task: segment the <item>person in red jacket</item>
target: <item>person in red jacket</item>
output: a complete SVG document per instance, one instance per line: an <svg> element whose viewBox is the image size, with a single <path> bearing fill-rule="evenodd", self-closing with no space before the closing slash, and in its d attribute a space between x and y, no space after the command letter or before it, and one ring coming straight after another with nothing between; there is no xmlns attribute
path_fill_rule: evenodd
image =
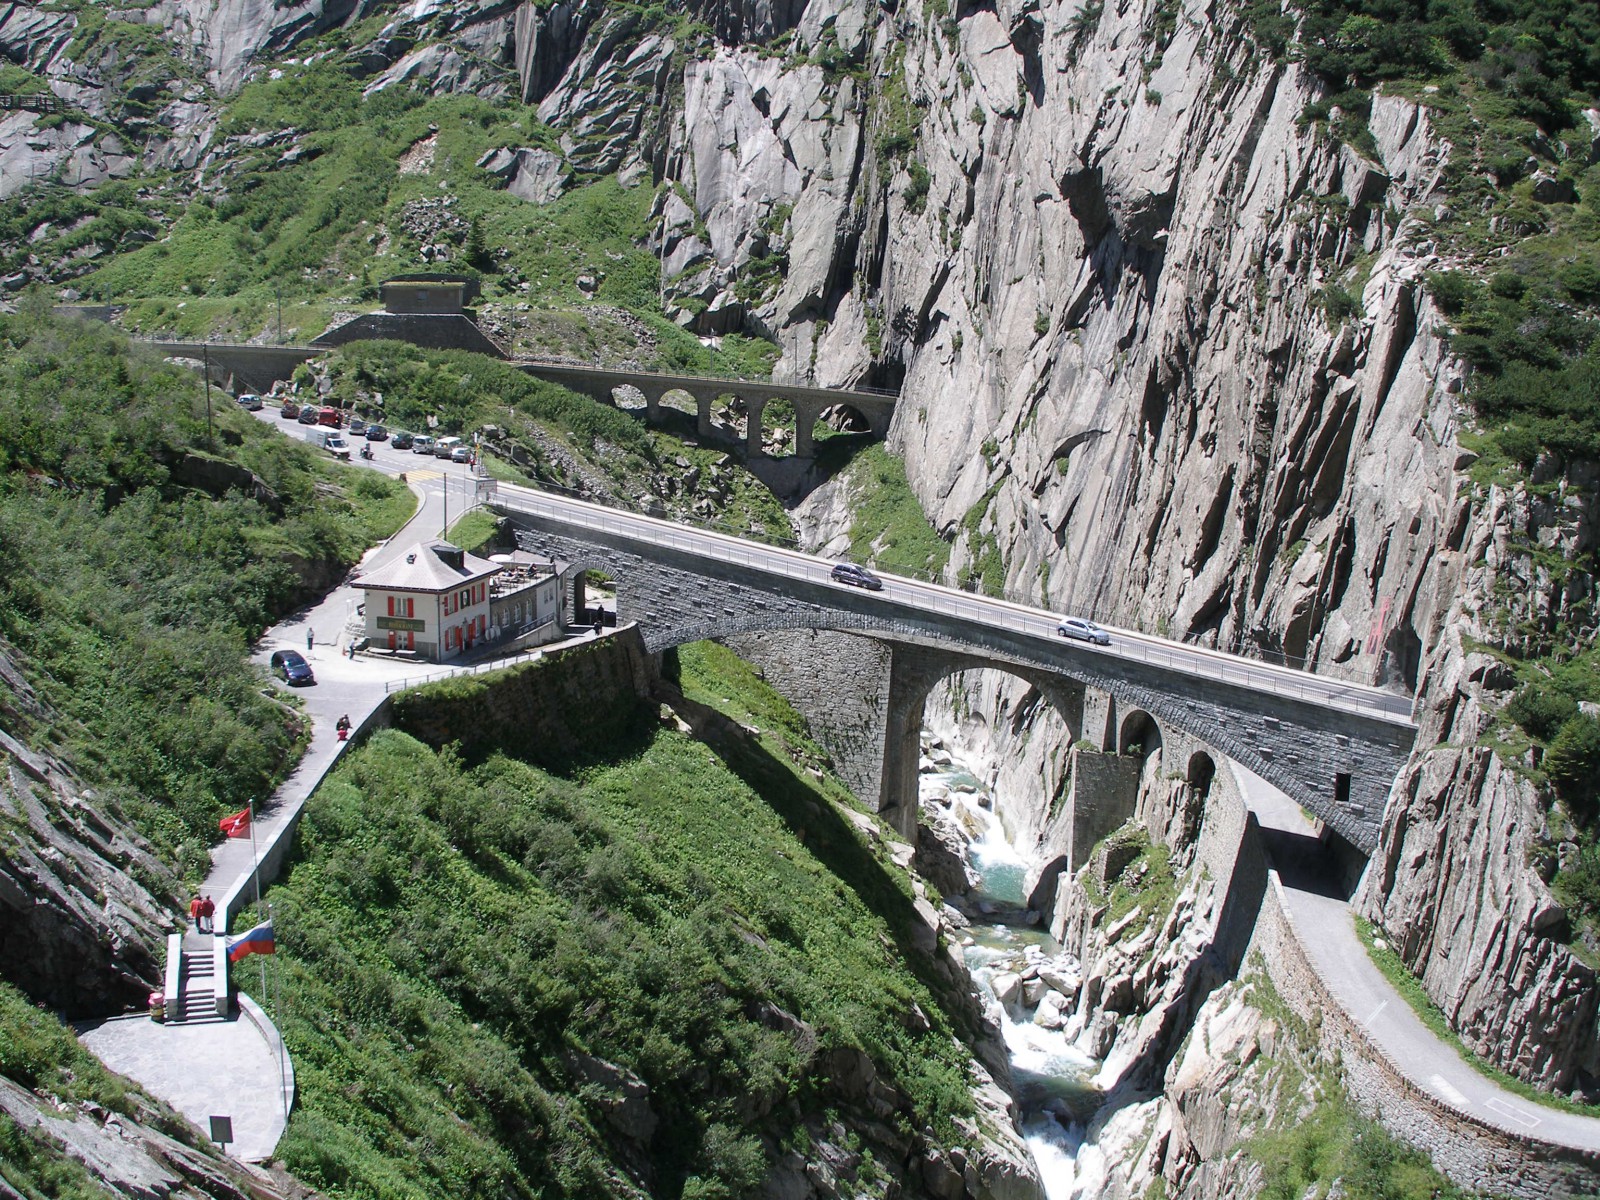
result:
<svg viewBox="0 0 1600 1200"><path fill-rule="evenodd" d="M189 907L189 911L191 919L194 923L196 932L204 932L201 928L201 913L202 901L200 896L196 895L192 899Z"/></svg>
<svg viewBox="0 0 1600 1200"><path fill-rule="evenodd" d="M214 920L215 904L209 896L202 896L199 907L199 915L197 925L199 932L209 934L214 933Z"/></svg>

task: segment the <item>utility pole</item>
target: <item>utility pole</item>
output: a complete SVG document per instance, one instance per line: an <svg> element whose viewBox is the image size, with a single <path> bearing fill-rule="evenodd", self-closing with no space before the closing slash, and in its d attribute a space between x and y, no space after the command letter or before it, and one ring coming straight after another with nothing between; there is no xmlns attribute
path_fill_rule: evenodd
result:
<svg viewBox="0 0 1600 1200"><path fill-rule="evenodd" d="M277 321L277 342L281 345L283 341L282 305L281 288L281 284L275 282L274 287L276 301Z"/></svg>

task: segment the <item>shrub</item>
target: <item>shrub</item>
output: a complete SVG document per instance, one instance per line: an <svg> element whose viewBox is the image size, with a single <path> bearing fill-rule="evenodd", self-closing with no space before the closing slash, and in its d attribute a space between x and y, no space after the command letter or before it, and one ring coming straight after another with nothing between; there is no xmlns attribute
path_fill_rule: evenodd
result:
<svg viewBox="0 0 1600 1200"><path fill-rule="evenodd" d="M1541 741L1547 741L1569 720L1578 713L1578 705L1572 698L1553 688L1533 682L1520 689L1506 706L1506 714L1528 733Z"/></svg>
<svg viewBox="0 0 1600 1200"><path fill-rule="evenodd" d="M1594 819L1600 794L1600 721L1584 712L1566 721L1552 739L1541 765L1558 793L1580 823L1586 824Z"/></svg>

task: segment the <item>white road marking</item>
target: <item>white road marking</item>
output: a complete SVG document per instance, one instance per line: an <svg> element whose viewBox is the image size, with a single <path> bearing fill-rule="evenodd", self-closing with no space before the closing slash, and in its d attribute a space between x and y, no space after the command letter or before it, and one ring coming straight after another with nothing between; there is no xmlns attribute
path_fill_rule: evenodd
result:
<svg viewBox="0 0 1600 1200"><path fill-rule="evenodd" d="M1370 1028L1371 1024L1382 1012L1389 1005L1386 999L1362 1022L1363 1026Z"/></svg>
<svg viewBox="0 0 1600 1200"><path fill-rule="evenodd" d="M1495 1097L1485 1102L1484 1106L1521 1124L1525 1127L1530 1129L1542 1123L1541 1119L1521 1107Z"/></svg>
<svg viewBox="0 0 1600 1200"><path fill-rule="evenodd" d="M1464 1108L1468 1103L1468 1098L1439 1074L1435 1074L1431 1078L1430 1082L1435 1091L1448 1102Z"/></svg>

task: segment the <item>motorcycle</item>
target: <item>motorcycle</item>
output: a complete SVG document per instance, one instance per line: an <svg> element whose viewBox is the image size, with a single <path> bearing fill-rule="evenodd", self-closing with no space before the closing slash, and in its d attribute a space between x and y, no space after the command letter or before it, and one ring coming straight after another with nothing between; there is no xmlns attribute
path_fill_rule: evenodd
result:
<svg viewBox="0 0 1600 1200"><path fill-rule="evenodd" d="M364 459L369 461L373 459L374 455L370 445L363 445L359 452L359 456Z"/></svg>

